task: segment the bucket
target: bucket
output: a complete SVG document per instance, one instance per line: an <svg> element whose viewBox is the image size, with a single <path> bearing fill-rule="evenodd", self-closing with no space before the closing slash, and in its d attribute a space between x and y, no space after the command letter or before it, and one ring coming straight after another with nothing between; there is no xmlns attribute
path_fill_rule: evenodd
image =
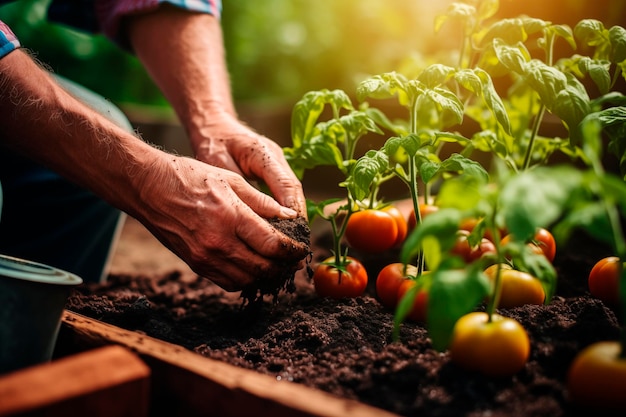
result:
<svg viewBox="0 0 626 417"><path fill-rule="evenodd" d="M8 256L0 255L0 374L6 373L26 367L50 361L52 357L60 326L63 311L72 287L82 283L82 279L75 275L43 264Z"/></svg>

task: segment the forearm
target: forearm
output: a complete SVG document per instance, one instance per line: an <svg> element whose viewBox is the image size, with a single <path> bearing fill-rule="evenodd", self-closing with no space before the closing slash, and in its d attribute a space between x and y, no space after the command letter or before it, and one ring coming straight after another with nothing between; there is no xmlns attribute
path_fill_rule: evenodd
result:
<svg viewBox="0 0 626 417"><path fill-rule="evenodd" d="M225 62L221 28L218 19L210 14L195 13L168 6L161 6L158 10L152 13L129 17L127 22L128 34L135 52L175 110L188 133L193 147L196 148L200 139L198 133L215 123L217 118L223 115L235 117L235 110L231 95L229 77ZM158 37L158 42L153 41Z"/></svg>
<svg viewBox="0 0 626 417"><path fill-rule="evenodd" d="M22 49L11 53L0 60L0 144L47 166L80 185L90 189L111 203L131 213L137 210L138 198L127 198L137 192L137 181L142 177L142 173L150 163L150 157L157 151L123 129L118 127L65 92L46 71L40 68Z"/></svg>

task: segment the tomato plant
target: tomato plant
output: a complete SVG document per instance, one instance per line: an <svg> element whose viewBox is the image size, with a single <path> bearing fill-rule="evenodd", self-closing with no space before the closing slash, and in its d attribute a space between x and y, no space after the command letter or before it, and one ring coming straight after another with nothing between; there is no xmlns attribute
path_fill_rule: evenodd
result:
<svg viewBox="0 0 626 417"><path fill-rule="evenodd" d="M524 328L516 320L495 314L491 315L483 312L473 312L461 317L455 324L449 349L451 361L468 370L477 371L489 376L500 377L511 376L519 371L525 366L530 354L530 341Z"/></svg>
<svg viewBox="0 0 626 417"><path fill-rule="evenodd" d="M320 264L316 269L313 276L313 281L316 292L323 297L328 297L337 299L347 297L357 297L363 294L368 282L367 272L361 262L351 257L347 257L345 261L346 263L344 268L337 268L335 264L335 257L330 257Z"/></svg>
<svg viewBox="0 0 626 417"><path fill-rule="evenodd" d="M591 344L578 354L570 367L567 378L567 385L570 399L579 405L591 408L596 413L602 410L621 411L626 411L626 397L623 392L626 385L626 358L622 356L620 343L616 341L605 341Z"/></svg>
<svg viewBox="0 0 626 417"><path fill-rule="evenodd" d="M594 265L589 274L588 279L588 285L590 293L595 297L601 300L611 307L615 307L620 305L620 299L619 282L623 266L618 257L611 256L601 259Z"/></svg>
<svg viewBox="0 0 626 417"><path fill-rule="evenodd" d="M417 270L414 266L410 265L405 266L403 263L393 263L386 266L380 271L376 280L376 294L379 300L384 306L392 309L397 306L399 298L398 289L403 282L409 280L409 276L415 275Z"/></svg>
<svg viewBox="0 0 626 417"><path fill-rule="evenodd" d="M345 232L345 236L350 246L358 250L369 253L382 253L394 247L398 239L398 224L396 218L386 210L381 210L367 209L353 213L348 220Z"/></svg>
<svg viewBox="0 0 626 417"><path fill-rule="evenodd" d="M545 293L540 281L531 275L523 271L515 270L508 264L501 264L499 265L491 265L485 270L485 274L489 277L492 282L495 282L496 276L499 272L501 281L499 294L496 294L497 299L496 306L500 308L513 308L528 304L542 305L545 300Z"/></svg>

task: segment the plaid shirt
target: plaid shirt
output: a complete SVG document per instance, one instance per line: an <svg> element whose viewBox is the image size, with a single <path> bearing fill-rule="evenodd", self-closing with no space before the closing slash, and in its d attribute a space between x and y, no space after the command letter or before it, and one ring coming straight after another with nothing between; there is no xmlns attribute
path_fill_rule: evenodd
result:
<svg viewBox="0 0 626 417"><path fill-rule="evenodd" d="M81 30L96 33L100 32L121 45L128 46L119 29L119 22L125 15L154 10L162 3L168 3L192 11L211 14L219 18L221 11L221 0L52 0L48 10L49 20L68 25ZM0 21L0 58L20 46L19 40L7 25ZM0 4L7 3L14 0L0 0Z"/></svg>

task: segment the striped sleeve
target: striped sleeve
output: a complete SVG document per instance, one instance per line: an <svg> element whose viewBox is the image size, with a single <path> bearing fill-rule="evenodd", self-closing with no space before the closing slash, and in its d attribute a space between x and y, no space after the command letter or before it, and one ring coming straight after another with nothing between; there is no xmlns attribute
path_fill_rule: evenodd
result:
<svg viewBox="0 0 626 417"><path fill-rule="evenodd" d="M126 15L139 13L154 10L161 4L169 4L192 11L210 14L220 18L221 11L222 7L221 0L95 0L96 13L102 32L107 36L123 44L126 43L120 33L120 21Z"/></svg>
<svg viewBox="0 0 626 417"><path fill-rule="evenodd" d="M8 26L4 22L0 21L0 59L6 55L10 52L20 47L19 41Z"/></svg>

